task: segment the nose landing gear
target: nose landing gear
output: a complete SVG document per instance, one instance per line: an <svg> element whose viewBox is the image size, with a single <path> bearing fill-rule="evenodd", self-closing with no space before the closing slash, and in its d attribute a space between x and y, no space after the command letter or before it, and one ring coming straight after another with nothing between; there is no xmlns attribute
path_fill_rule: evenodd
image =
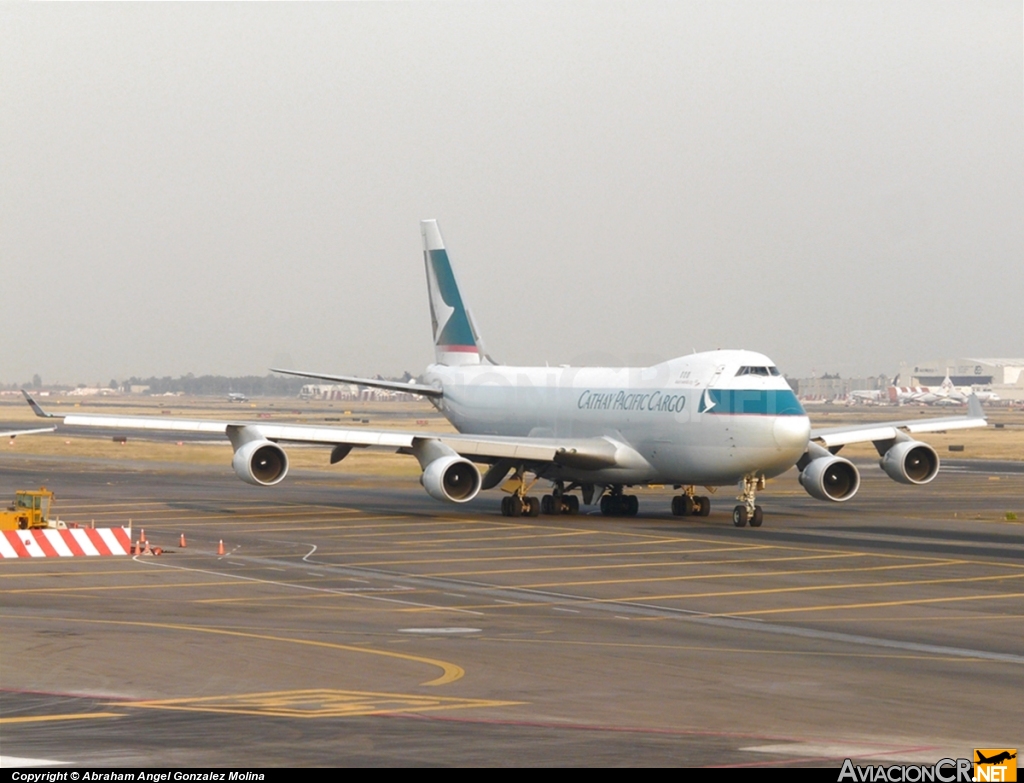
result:
<svg viewBox="0 0 1024 783"><path fill-rule="evenodd" d="M741 486L741 494L736 498L744 503L734 507L733 514L733 522L736 527L743 527L749 523L751 527L760 527L763 522L763 511L761 507L755 504L756 492L765 488L766 482L764 476L745 476Z"/></svg>

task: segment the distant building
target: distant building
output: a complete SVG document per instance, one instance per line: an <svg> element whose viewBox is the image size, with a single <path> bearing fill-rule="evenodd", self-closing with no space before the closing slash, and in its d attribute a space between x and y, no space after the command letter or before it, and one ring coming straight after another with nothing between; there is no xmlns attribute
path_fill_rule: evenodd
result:
<svg viewBox="0 0 1024 783"><path fill-rule="evenodd" d="M353 384L304 384L299 393L300 399L315 400L360 400L359 387Z"/></svg>
<svg viewBox="0 0 1024 783"><path fill-rule="evenodd" d="M795 390L799 398L809 401L828 402L838 400L845 400L853 390L870 390L883 389L888 386L890 379L883 375L864 378L842 378L837 375L826 374L820 377L795 379L796 386Z"/></svg>
<svg viewBox="0 0 1024 783"><path fill-rule="evenodd" d="M900 364L900 385L937 386L941 384L948 373L953 384L959 387L982 387L993 390L1004 400L1024 400L1024 358L947 358Z"/></svg>
<svg viewBox="0 0 1024 783"><path fill-rule="evenodd" d="M395 391L370 387L364 387L354 384L305 384L299 392L300 399L321 401L329 400L376 402L397 402L416 401L422 399L420 396L401 391Z"/></svg>
<svg viewBox="0 0 1024 783"><path fill-rule="evenodd" d="M105 387L89 387L81 386L65 392L66 396L106 396L119 394L118 390Z"/></svg>
<svg viewBox="0 0 1024 783"><path fill-rule="evenodd" d="M948 371L951 380L956 386L989 385L1015 385L1024 371L1024 359L947 358L914 363L903 363L900 367L900 378L908 385L936 386L941 385Z"/></svg>

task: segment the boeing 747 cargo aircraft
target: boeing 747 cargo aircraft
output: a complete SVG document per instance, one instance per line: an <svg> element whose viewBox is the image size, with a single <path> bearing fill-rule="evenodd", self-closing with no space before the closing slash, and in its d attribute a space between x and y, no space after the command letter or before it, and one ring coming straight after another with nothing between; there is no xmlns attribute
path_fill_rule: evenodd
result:
<svg viewBox="0 0 1024 783"><path fill-rule="evenodd" d="M881 469L896 482L925 485L937 475L940 459L932 447L911 437L914 433L986 426L980 404L972 398L967 415L816 430L772 360L763 354L740 350L715 350L673 359L646 368L510 367L496 362L485 352L475 322L461 295L437 223L431 219L421 223L436 360L414 384L287 370L279 373L409 392L426 397L456 428L458 435L235 421L208 421L70 414L64 417L65 426L218 433L226 435L234 449L233 468L242 481L261 486L277 485L288 473L288 457L281 443L323 444L331 448L331 463L341 462L354 448L382 448L414 456L422 467L422 484L431 498L465 504L483 490L501 487L508 492L500 504L504 515L577 514L581 504L597 504L604 515L635 516L640 503L628 488L656 484L673 486L681 492L672 499L671 510L676 516L709 515L712 503L696 489L738 485L739 495L731 517L737 527L762 525L763 513L755 498L767 480L797 466L801 485L816 499L843 502L853 497L861 484L857 467L836 453L846 444L872 441L879 452ZM541 498L528 494L537 478L549 484L550 492ZM51 416L26 395L39 416Z"/></svg>

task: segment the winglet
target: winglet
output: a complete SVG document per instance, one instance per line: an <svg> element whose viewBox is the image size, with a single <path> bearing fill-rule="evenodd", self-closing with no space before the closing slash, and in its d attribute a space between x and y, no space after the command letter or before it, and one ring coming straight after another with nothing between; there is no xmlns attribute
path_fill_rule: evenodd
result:
<svg viewBox="0 0 1024 783"><path fill-rule="evenodd" d="M37 416L43 418L62 418L60 417L45 411L43 409L26 390L22 389L23 394L29 405L30 405Z"/></svg>
<svg viewBox="0 0 1024 783"><path fill-rule="evenodd" d="M968 399L968 416L974 418L987 419L979 399L976 394L972 393Z"/></svg>

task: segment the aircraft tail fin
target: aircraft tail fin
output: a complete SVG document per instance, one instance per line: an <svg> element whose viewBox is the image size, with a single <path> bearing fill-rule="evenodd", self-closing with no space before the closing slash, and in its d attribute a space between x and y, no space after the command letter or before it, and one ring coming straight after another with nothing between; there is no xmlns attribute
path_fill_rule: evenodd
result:
<svg viewBox="0 0 1024 783"><path fill-rule="evenodd" d="M421 225L436 360L440 364L451 365L474 365L484 363L493 363L486 354L472 318L462 299L436 220L422 220Z"/></svg>
<svg viewBox="0 0 1024 783"><path fill-rule="evenodd" d="M982 407L979 399L976 394L972 393L968 398L968 416L974 418L985 419L987 418Z"/></svg>

